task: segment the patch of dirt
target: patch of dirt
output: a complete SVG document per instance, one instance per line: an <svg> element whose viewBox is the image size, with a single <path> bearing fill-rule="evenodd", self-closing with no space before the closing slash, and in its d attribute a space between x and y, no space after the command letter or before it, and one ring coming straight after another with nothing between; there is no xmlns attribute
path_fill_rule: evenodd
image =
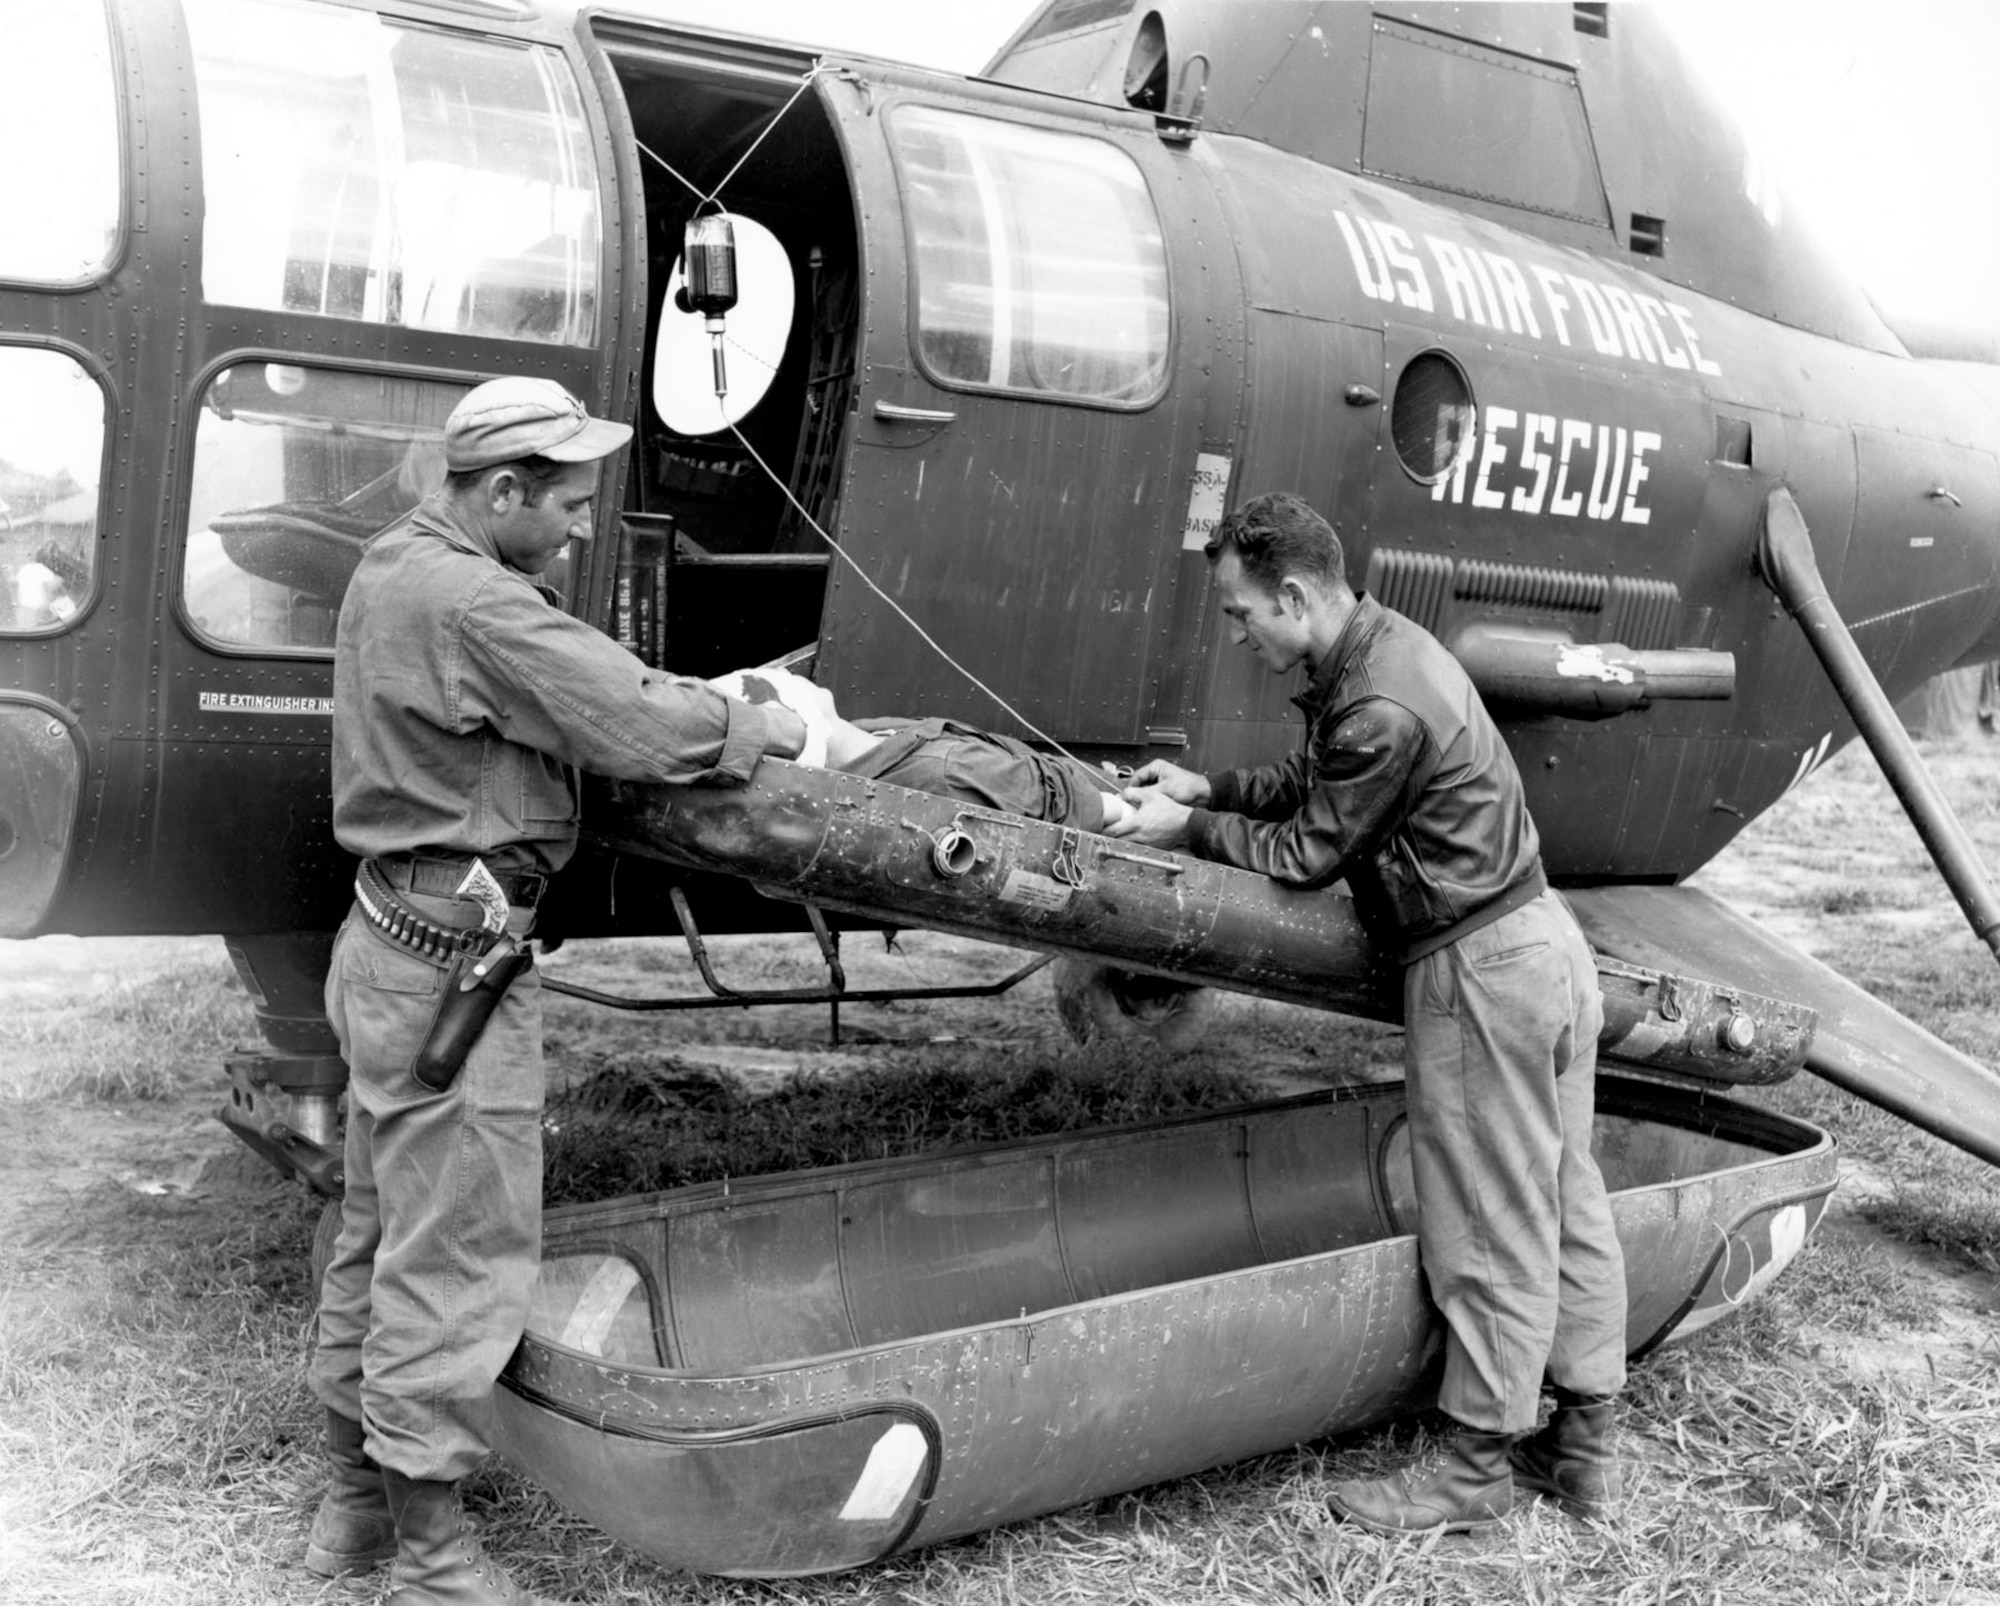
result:
<svg viewBox="0 0 2000 1606"><path fill-rule="evenodd" d="M218 1189L265 1189L284 1186L213 1118L225 1095L220 1064L213 1085L154 1099L106 1100L60 1098L23 1103L0 1100L0 1231L14 1237L60 1229L64 1207L104 1188L150 1197L188 1197ZM217 938L81 938L61 935L0 943L0 1016L14 1020L80 1012L87 1018L93 1001L182 966L214 963L224 952Z"/></svg>
<svg viewBox="0 0 2000 1606"><path fill-rule="evenodd" d="M70 1208L86 1198L115 1190L144 1198L195 1198L223 1192L281 1193L291 1186L234 1139L214 1117L223 1100L219 1066L215 1090L190 1091L169 1098L124 1102L48 1101L25 1106L0 1104L0 1233L28 1244L60 1240ZM5 987L0 985L0 1008L5 1008Z"/></svg>
<svg viewBox="0 0 2000 1606"><path fill-rule="evenodd" d="M1821 1238L1842 1238L1865 1247L1872 1263L1881 1266L1885 1277L1906 1279L1913 1296L1910 1303L1927 1313L1923 1325L1867 1335L1813 1328L1798 1335L1814 1353L1838 1356L1855 1373L1883 1378L1907 1377L1913 1380L2000 1365L2000 1277L1954 1260L1929 1246L1911 1243L1887 1232L1868 1218L1869 1209L1894 1198L1894 1183L1874 1167L1843 1154L1839 1166L1839 1183L1816 1230Z"/></svg>

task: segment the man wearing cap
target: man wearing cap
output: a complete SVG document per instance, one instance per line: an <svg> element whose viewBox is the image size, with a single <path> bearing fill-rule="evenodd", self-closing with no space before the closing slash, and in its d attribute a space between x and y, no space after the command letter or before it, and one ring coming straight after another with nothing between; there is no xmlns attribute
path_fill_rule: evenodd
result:
<svg viewBox="0 0 2000 1606"><path fill-rule="evenodd" d="M446 420L444 487L369 542L344 599L336 642L332 769L335 837L362 861L355 906L336 939L325 999L350 1070L342 1228L324 1278L312 1386L326 1408L332 1482L313 1523L305 1563L331 1577L393 1557L391 1606L526 1606L535 1601L484 1554L463 1513L457 1483L486 1456L490 1388L521 1334L537 1269L540 1238L542 1065L539 981L521 952L542 886L572 855L579 831L572 768L646 781L744 783L763 754L798 755L805 721L782 705L754 707L701 683L648 670L611 639L562 611L535 581L571 540L587 540L602 459L629 441L629 427L594 419L556 382L508 377L472 389ZM492 1010L470 1033L440 1033L463 992ZM507 955L516 979L494 989L469 968Z"/></svg>

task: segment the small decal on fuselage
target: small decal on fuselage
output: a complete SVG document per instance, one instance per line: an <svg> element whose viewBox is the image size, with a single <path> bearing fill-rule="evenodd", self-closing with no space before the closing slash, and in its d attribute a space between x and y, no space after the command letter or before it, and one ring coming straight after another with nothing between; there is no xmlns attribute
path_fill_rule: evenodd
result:
<svg viewBox="0 0 2000 1606"><path fill-rule="evenodd" d="M331 716L334 705L331 697L209 692L205 690L199 694L199 708L202 713Z"/></svg>
<svg viewBox="0 0 2000 1606"><path fill-rule="evenodd" d="M1231 470L1231 459L1223 454L1200 452L1197 457L1182 544L1183 551L1203 550L1223 515Z"/></svg>

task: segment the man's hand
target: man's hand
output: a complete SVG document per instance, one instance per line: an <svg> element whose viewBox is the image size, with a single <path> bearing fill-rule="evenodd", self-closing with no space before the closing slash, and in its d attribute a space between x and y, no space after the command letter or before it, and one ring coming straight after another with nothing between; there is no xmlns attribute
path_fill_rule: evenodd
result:
<svg viewBox="0 0 2000 1606"><path fill-rule="evenodd" d="M1210 801L1211 789L1206 776L1162 760L1153 760L1142 767L1131 776L1131 788L1153 790L1177 803L1190 806L1204 806Z"/></svg>
<svg viewBox="0 0 2000 1606"><path fill-rule="evenodd" d="M1188 837L1189 808L1168 795L1163 785L1129 787L1121 796L1129 810L1123 818L1105 827L1105 835L1161 848L1176 848L1184 845Z"/></svg>

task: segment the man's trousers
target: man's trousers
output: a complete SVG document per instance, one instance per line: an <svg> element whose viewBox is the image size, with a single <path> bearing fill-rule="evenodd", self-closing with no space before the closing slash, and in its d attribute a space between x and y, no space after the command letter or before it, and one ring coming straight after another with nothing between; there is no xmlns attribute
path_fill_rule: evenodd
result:
<svg viewBox="0 0 2000 1606"><path fill-rule="evenodd" d="M326 993L327 1009L350 1071L342 1228L322 1284L318 1344L311 1370L312 1388L322 1403L365 1424L367 1452L385 1467L419 1480L455 1480L472 1470L487 1453L491 1387L521 1336L538 1268L541 1228L543 1079L540 982L532 967L516 978L450 1089L434 1093L416 1082L409 1069L436 1007L444 971L377 933L357 911L336 939ZM411 897L411 903L438 917L443 901Z"/></svg>
<svg viewBox="0 0 2000 1606"><path fill-rule="evenodd" d="M1626 1300L1623 1262L1604 1184L1591 1152L1597 1040L1603 1019L1594 958L1559 895L1547 890L1531 903L1409 965L1405 973L1405 1055L1420 1254L1429 1288L1449 1327L1440 1408L1463 1424L1485 1432L1519 1432L1534 1427L1543 1379L1584 1395L1614 1395L1624 1384Z"/></svg>

